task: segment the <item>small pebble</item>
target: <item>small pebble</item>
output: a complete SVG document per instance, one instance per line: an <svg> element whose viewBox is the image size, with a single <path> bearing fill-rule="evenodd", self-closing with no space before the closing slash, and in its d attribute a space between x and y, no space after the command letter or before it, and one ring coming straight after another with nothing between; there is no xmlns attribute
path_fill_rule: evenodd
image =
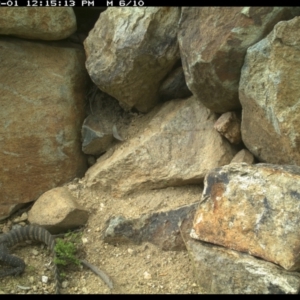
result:
<svg viewBox="0 0 300 300"><path fill-rule="evenodd" d="M21 215L20 220L21 221L26 221L28 219L28 215L27 212L25 212Z"/></svg>
<svg viewBox="0 0 300 300"><path fill-rule="evenodd" d="M67 288L69 284L69 282L67 281L63 281L61 284L62 288Z"/></svg>
<svg viewBox="0 0 300 300"><path fill-rule="evenodd" d="M69 190L73 190L77 189L77 186L75 184L72 184L68 185L68 187Z"/></svg>
<svg viewBox="0 0 300 300"><path fill-rule="evenodd" d="M130 248L127 249L128 253L132 255L134 252L134 250Z"/></svg>
<svg viewBox="0 0 300 300"><path fill-rule="evenodd" d="M145 271L143 275L145 280L146 278L148 280L152 278L151 274L149 272Z"/></svg>
<svg viewBox="0 0 300 300"><path fill-rule="evenodd" d="M43 283L47 283L48 281L48 276L42 276L42 279L41 279Z"/></svg>
<svg viewBox="0 0 300 300"><path fill-rule="evenodd" d="M31 249L33 250L31 251L34 256L36 256L40 253L35 249Z"/></svg>
<svg viewBox="0 0 300 300"><path fill-rule="evenodd" d="M15 222L15 224L20 222L20 217L16 217L13 221L14 224Z"/></svg>

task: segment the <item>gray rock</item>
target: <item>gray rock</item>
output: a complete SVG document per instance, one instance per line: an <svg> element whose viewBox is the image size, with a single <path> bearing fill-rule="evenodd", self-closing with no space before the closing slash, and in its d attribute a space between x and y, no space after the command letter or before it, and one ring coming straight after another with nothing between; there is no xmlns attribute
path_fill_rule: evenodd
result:
<svg viewBox="0 0 300 300"><path fill-rule="evenodd" d="M104 122L101 118L102 115L97 114L88 116L83 123L81 132L82 134L82 151L87 154L95 155L99 155L106 151L112 143L114 138L112 133L112 129L113 123L109 122Z"/></svg>
<svg viewBox="0 0 300 300"><path fill-rule="evenodd" d="M107 226L104 232L104 241L108 243L134 243L139 244L146 241L155 244L163 250L185 250L186 248L180 233L182 231L186 234L190 230L195 211L198 203L196 203L177 208L164 212L152 213L143 215L139 218L135 219L127 219L122 216L111 217L107 222Z"/></svg>
<svg viewBox="0 0 300 300"><path fill-rule="evenodd" d="M213 294L297 294L300 290L300 274L297 272L289 272L271 263L256 258L252 256L218 246L190 239L186 244L194 266L195 278L198 284L206 293Z"/></svg>
<svg viewBox="0 0 300 300"><path fill-rule="evenodd" d="M128 109L134 107L142 112L146 112L153 108L159 99L158 90L161 82L173 67L180 57L177 39L178 23L180 16L180 9L177 7L137 7L133 8L123 7L122 9L110 7L101 13L100 17L84 42L87 58L86 63L86 67L94 83L102 90L115 98Z"/></svg>
<svg viewBox="0 0 300 300"><path fill-rule="evenodd" d="M186 84L183 70L182 66L180 66L170 73L159 88L159 96L161 100L162 101L166 101L174 99L188 98L192 95L191 91L188 88Z"/></svg>

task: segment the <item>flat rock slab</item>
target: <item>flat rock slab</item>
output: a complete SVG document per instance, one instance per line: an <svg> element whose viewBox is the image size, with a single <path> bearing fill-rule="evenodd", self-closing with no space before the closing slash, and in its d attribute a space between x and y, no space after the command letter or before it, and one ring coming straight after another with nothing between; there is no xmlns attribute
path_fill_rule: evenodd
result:
<svg viewBox="0 0 300 300"><path fill-rule="evenodd" d="M147 126L132 138L125 142L110 155L104 155L98 159L96 164L89 169L84 177L88 186L94 186L95 189L111 191L116 197L142 190L189 184L202 183L205 175L210 169L230 163L237 150L213 128L217 116L208 109L195 97L188 98L190 99L167 102L162 106L156 108L155 116L144 116L149 119Z"/></svg>
<svg viewBox="0 0 300 300"><path fill-rule="evenodd" d="M192 224L192 220L198 203L188 205L164 212L145 214L136 219L127 219L122 216L111 217L107 222L107 226L104 233L104 241L108 243L132 243L139 244L146 241L155 244L163 250L186 250L186 248L180 232L184 230L184 233L192 227L188 228L187 223Z"/></svg>
<svg viewBox="0 0 300 300"><path fill-rule="evenodd" d="M250 255L231 250L218 246L190 239L186 244L191 259L194 265L195 280L206 293L223 294L296 294L300 292L300 274L297 272L289 272L271 263L255 258Z"/></svg>
<svg viewBox="0 0 300 300"><path fill-rule="evenodd" d="M190 235L194 238L251 254L280 265L287 270L300 270L300 188L299 184L300 178L300 168L296 166L282 166L267 164L250 165L243 163L234 163L211 171L205 177L205 185L200 204L195 216L193 229Z"/></svg>

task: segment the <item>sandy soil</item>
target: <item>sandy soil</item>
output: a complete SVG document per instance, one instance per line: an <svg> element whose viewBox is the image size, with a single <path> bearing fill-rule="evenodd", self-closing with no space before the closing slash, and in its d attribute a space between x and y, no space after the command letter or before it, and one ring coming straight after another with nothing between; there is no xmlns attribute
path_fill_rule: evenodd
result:
<svg viewBox="0 0 300 300"><path fill-rule="evenodd" d="M166 189L144 192L121 199L115 199L109 195L86 189L83 181L77 180L68 184L69 190L90 213L89 221L82 229L82 243L78 252L78 257L86 260L106 273L113 282L114 286L111 290L102 280L89 269L83 266L70 266L62 270L66 274L63 279L61 293L66 294L74 293L93 294L121 294L145 293L149 294L164 293L202 293L193 275L193 268L187 251L163 251L149 242L138 245L132 244L119 244L111 245L103 242L102 233L105 227L105 223L110 216L122 215L126 217L138 217L141 213L157 211L165 211L171 208L199 201L202 190L200 186L172 187ZM11 248L11 253L25 259L26 269L21 276L13 277L9 276L0 279L0 293L16 293L20 294L35 293L54 293L51 265L52 257L46 246L36 243L25 243ZM0 230L6 231L11 228L13 223L11 219L0 225ZM42 283L42 276L49 276L48 283Z"/></svg>

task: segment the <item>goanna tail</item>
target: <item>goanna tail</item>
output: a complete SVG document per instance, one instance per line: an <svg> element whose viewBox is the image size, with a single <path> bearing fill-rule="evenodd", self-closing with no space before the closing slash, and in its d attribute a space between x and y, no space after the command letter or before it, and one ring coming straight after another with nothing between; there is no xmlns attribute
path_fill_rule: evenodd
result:
<svg viewBox="0 0 300 300"><path fill-rule="evenodd" d="M0 242L3 246L3 251L6 247L8 248L13 246L18 243L23 241L30 240L39 241L45 243L51 251L53 255L53 258L55 258L55 253L54 249L55 245L55 241L54 237L50 233L50 232L43 228L39 226L31 225L26 226L18 228L13 230L6 234L1 235ZM55 287L56 293L59 293L60 285L60 279L58 270L56 265L53 261L54 267L54 273Z"/></svg>

